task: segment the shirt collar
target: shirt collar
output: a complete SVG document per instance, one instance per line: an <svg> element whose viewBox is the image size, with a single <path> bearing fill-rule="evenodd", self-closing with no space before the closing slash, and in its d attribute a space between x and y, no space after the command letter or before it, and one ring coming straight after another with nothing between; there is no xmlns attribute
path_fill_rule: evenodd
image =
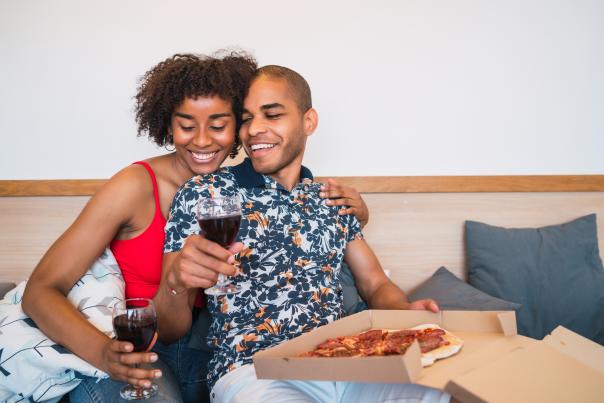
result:
<svg viewBox="0 0 604 403"><path fill-rule="evenodd" d="M265 178L266 176L255 171L250 159L246 158L242 163L232 168L232 171L239 187L244 188L265 187L266 185ZM305 179L313 180L312 172L306 166L301 166L300 177L301 182ZM268 177L271 181L275 182L272 178Z"/></svg>

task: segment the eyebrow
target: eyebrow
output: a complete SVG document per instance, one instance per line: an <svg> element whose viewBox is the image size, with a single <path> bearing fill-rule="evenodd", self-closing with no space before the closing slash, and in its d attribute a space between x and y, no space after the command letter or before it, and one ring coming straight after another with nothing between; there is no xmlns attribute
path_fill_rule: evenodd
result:
<svg viewBox="0 0 604 403"><path fill-rule="evenodd" d="M191 120L193 120L193 116L191 115L178 112L175 112L174 114L179 117Z"/></svg>
<svg viewBox="0 0 604 403"><path fill-rule="evenodd" d="M221 113L213 114L208 117L211 119L217 119L225 117L231 117L232 115L233 114L229 113L224 112L226 113ZM175 112L175 116L177 116L186 119L192 120L195 118L191 115L178 112Z"/></svg>
<svg viewBox="0 0 604 403"><path fill-rule="evenodd" d="M260 109L264 111L269 110L275 108L284 108L286 107L282 104L278 103L272 103L270 104L266 104L261 106ZM251 112L245 108L244 107L242 113L246 113L251 114Z"/></svg>
<svg viewBox="0 0 604 403"><path fill-rule="evenodd" d="M266 110L281 107L279 108L284 108L284 105L283 105L279 103L270 103L272 104L268 104L262 105L260 109L262 110Z"/></svg>

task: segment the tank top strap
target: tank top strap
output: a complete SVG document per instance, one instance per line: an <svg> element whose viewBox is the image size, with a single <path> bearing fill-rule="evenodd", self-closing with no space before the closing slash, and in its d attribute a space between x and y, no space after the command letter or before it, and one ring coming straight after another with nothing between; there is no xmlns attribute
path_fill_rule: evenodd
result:
<svg viewBox="0 0 604 403"><path fill-rule="evenodd" d="M148 163L144 161L139 161L132 163L134 164L138 164L144 166L146 170L147 170L152 180L153 187L154 197L156 208L156 212L159 212L161 215L161 211L159 199L159 195L157 181L154 172Z"/></svg>

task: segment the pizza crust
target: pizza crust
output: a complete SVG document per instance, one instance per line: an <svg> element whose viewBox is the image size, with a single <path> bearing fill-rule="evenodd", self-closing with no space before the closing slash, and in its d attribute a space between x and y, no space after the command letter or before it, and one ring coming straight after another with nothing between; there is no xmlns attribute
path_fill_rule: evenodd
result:
<svg viewBox="0 0 604 403"><path fill-rule="evenodd" d="M445 334L442 337L450 344L439 347L426 353L422 353L421 362L423 367L431 366L436 360L449 357L459 352L463 345L463 341L459 338L450 332L435 324L425 324L416 326L410 329L416 330L420 330L428 328L444 330Z"/></svg>

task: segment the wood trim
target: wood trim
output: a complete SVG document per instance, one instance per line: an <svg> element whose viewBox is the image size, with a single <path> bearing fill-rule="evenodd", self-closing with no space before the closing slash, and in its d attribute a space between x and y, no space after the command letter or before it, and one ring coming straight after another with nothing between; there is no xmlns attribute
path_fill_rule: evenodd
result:
<svg viewBox="0 0 604 403"><path fill-rule="evenodd" d="M355 187L359 192L366 193L456 193L479 192L559 192L604 191L604 175L534 175L530 176L385 176L363 177L333 177L340 182L346 185Z"/></svg>
<svg viewBox="0 0 604 403"><path fill-rule="evenodd" d="M380 176L358 177L334 177L339 183L354 187L362 193L454 193L477 192L565 192L604 191L604 175L532 175L528 176ZM97 179L71 180L0 180L0 197L15 196L88 196L93 194L106 180ZM327 177L316 177L320 181L324 181Z"/></svg>
<svg viewBox="0 0 604 403"><path fill-rule="evenodd" d="M70 179L68 180L0 180L0 197L13 196L88 196L93 194L107 181L98 179L74 180Z"/></svg>

